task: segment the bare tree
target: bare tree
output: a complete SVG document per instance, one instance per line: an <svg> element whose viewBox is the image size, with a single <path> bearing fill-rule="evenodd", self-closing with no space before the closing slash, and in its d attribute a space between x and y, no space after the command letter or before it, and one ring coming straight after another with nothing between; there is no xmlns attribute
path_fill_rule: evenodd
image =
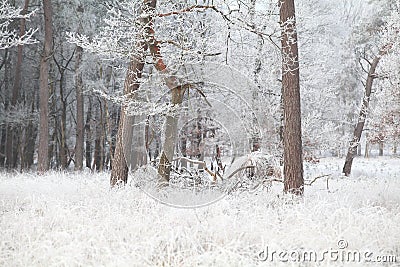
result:
<svg viewBox="0 0 400 267"><path fill-rule="evenodd" d="M51 57L53 40L52 19L52 7L51 0L43 0L44 19L45 25L45 33L44 48L41 56L40 69L40 106L39 135L38 160L38 169L39 173L43 173L49 169L49 159L48 155L49 151L48 144L49 146L49 116L48 111L49 89L48 82L49 70L49 60Z"/></svg>
<svg viewBox="0 0 400 267"><path fill-rule="evenodd" d="M354 130L353 139L350 143L342 172L347 176L350 176L353 160L356 155L359 144L364 127L366 118L368 113L370 98L372 91L373 81L377 78L376 71L378 65L382 57L388 53L392 46L392 44L388 44L381 48L378 54L370 64L370 68L368 74L367 81L365 85L365 93L363 101L359 115L357 124Z"/></svg>
<svg viewBox="0 0 400 267"><path fill-rule="evenodd" d="M282 89L284 113L284 131L283 135L284 147L284 191L290 193L302 195L304 191L303 164L302 155L301 119L300 96L299 71L299 65L297 36L295 12L295 5L294 0L282 0L280 8L280 22L282 34L281 38L282 66Z"/></svg>

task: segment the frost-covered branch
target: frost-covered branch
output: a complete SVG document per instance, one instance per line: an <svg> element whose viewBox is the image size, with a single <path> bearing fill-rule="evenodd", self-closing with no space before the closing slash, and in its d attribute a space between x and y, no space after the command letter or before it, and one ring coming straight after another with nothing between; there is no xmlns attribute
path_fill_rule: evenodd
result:
<svg viewBox="0 0 400 267"><path fill-rule="evenodd" d="M20 45L32 44L37 42L33 37L37 30L38 29L30 29L21 36L15 31L8 28L11 22L16 19L24 19L28 20L35 14L36 10L29 13L25 14L21 8L16 8L10 5L7 0L1 0L0 5L0 49L5 49Z"/></svg>

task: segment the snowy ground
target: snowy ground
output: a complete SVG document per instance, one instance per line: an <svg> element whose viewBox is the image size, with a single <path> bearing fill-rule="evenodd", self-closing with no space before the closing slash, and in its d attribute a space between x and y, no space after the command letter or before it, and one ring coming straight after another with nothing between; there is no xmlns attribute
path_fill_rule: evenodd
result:
<svg viewBox="0 0 400 267"><path fill-rule="evenodd" d="M352 178L340 177L340 171L343 159L324 159L317 165L309 165L305 167L306 178L310 179L323 174L332 174L327 186L326 179L321 179L306 188L305 198L301 199L290 199L281 195L282 185L277 182L269 192L261 189L251 193L234 192L215 204L197 209L177 209L160 204L135 187L129 187L116 191L110 191L108 184L109 175L53 173L41 177L31 174L0 174L0 266L213 266L316 266L315 259L319 265L348 265L348 254L360 256L361 266L365 266L365 261L391 261L390 257L378 257L396 255L398 263L371 263L366 266L400 266L400 158L355 159ZM307 259L307 253L316 257Z"/></svg>

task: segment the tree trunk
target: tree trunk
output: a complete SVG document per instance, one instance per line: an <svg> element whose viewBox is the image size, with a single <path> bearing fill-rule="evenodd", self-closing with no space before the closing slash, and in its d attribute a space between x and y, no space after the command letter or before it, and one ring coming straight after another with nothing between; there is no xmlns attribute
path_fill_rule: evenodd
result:
<svg viewBox="0 0 400 267"><path fill-rule="evenodd" d="M24 157L24 161L20 163L23 165L21 167L26 170L30 169L34 162L35 140L36 142L37 132L37 125L36 125L30 121L29 122L26 128L25 133L26 137L25 144L23 151ZM34 105L35 101L33 98L31 106L31 112L34 113Z"/></svg>
<svg viewBox="0 0 400 267"><path fill-rule="evenodd" d="M83 167L84 139L84 102L83 91L82 72L80 68L81 66L83 49L79 45L76 49L75 60L75 83L77 103L76 106L76 133L75 156L75 171L81 171Z"/></svg>
<svg viewBox="0 0 400 267"><path fill-rule="evenodd" d="M102 103L101 99L98 99L96 107L95 118L96 125L95 128L95 139L94 156L94 160L92 168L92 170L101 171L103 171L104 153L103 146L104 140L104 121L103 123L104 118L102 110Z"/></svg>
<svg viewBox="0 0 400 267"><path fill-rule="evenodd" d="M91 169L92 157L92 135L91 131L92 111L92 102L90 96L89 98L89 103L87 113L85 128L86 135L85 150L85 156L86 166L87 168Z"/></svg>
<svg viewBox="0 0 400 267"><path fill-rule="evenodd" d="M112 187L118 184L125 184L127 181L129 168L128 168L124 153L124 145L126 147L123 140L127 134L129 140L129 133L132 129L132 116L126 113L124 104L121 108L117 137L116 135L116 145L112 165L112 169L110 183ZM131 58L129 66L126 74L124 86L124 95L128 101L134 97L134 92L139 88L144 66L145 57L145 53L148 49L148 44L142 34L139 33L135 49L140 52L138 57ZM144 0L144 11L147 12L154 10L156 4L156 0ZM150 17L145 17L140 20L140 26L147 31L152 28L149 25Z"/></svg>
<svg viewBox="0 0 400 267"><path fill-rule="evenodd" d="M121 108L120 118L117 136L116 137L116 145L112 165L112 170L111 174L110 183L112 187L116 185L121 183L125 184L127 182L128 174L128 168L125 157L124 152L124 143L123 143L128 127L132 127L130 115L126 114L126 112L124 104ZM147 50L147 45L142 39L142 37L139 37L139 40L136 46L139 51L143 51L140 57L131 59L126 75L124 86L124 94L128 100L133 97L133 93L139 88L140 84L139 80L142 76L142 72L144 67L144 61L145 57L143 52Z"/></svg>
<svg viewBox="0 0 400 267"><path fill-rule="evenodd" d="M9 105L8 89L10 73L10 62L11 58L9 55L8 49L6 49L4 58L1 64L1 68L0 69L4 66L5 67L4 74L4 87L3 91L4 93L3 97L4 101L2 104L4 105L4 109L7 110ZM7 130L8 126L7 123L1 125L1 133L0 154L0 167L5 167L6 156L7 136Z"/></svg>
<svg viewBox="0 0 400 267"><path fill-rule="evenodd" d="M61 111L61 117L59 131L59 145L60 149L59 154L61 169L63 170L67 169L68 165L69 150L67 146L67 138L66 134L67 114L67 97L64 96L64 80L65 82L64 73L64 69L60 69L60 84L59 91L60 89Z"/></svg>
<svg viewBox="0 0 400 267"><path fill-rule="evenodd" d="M8 169L15 168L17 163L19 143L20 138L18 133L20 130L18 126L14 126L8 125L7 128L6 156L6 166ZM11 100L10 110L14 110L18 101L20 95L21 83L21 75L23 59L23 45L19 45L17 52L17 59L15 67L15 71L13 88ZM19 32L19 36L22 37L25 33L25 29L26 19L22 18L20 20ZM21 11L21 15L26 15L28 10L29 4L29 0L25 0L23 10Z"/></svg>
<svg viewBox="0 0 400 267"><path fill-rule="evenodd" d="M164 75L164 80L171 93L171 98L172 106L180 105L183 100L183 96L187 86L179 85L176 77L170 74L169 70L164 62L160 49L160 43L156 39L153 24L153 19L151 18L146 29L147 38L149 39L149 46L150 52L155 62L155 67L157 71ZM165 137L159 165L158 172L164 181L169 181L172 161L173 160L174 150L177 141L178 129L178 123L179 115L167 115L166 120ZM148 0L149 4L148 7L150 12L156 8L157 0Z"/></svg>
<svg viewBox="0 0 400 267"><path fill-rule="evenodd" d="M45 27L45 36L44 47L41 58L40 69L40 108L39 131L38 163L38 172L42 173L46 172L49 168L48 154L49 136L49 125L48 102L49 98L48 75L49 77L48 69L49 61L52 51L53 36L52 25L52 11L51 0L43 0L43 4Z"/></svg>
<svg viewBox="0 0 400 267"><path fill-rule="evenodd" d="M357 155L360 156L362 155L362 148L360 143L358 146Z"/></svg>
<svg viewBox="0 0 400 267"><path fill-rule="evenodd" d="M261 89L259 78L262 67L261 56L262 58L262 50L264 42L263 38L261 36L257 36L257 54L255 58L253 74L254 76L254 82L256 87L252 93L252 103L253 109L255 113L253 116L253 125L251 141L251 152L255 152L259 150L261 141L260 134L258 129L258 125L257 116L259 113L258 103L259 99L259 91L257 91ZM251 0L250 11L249 11L251 19L252 26L255 28L256 27L255 20L256 0Z"/></svg>
<svg viewBox="0 0 400 267"><path fill-rule="evenodd" d="M369 156L370 150L370 142L369 144L368 140L366 140L365 145L365 152L364 156L365 158L369 158L370 154Z"/></svg>
<svg viewBox="0 0 400 267"><path fill-rule="evenodd" d="M299 69L299 65L298 50L294 0L282 0L280 10L280 20L282 35L281 39L282 49L282 89L284 112L284 131L283 136L284 144L284 192L302 195L304 191L303 166L302 155L301 117L300 98Z"/></svg>
<svg viewBox="0 0 400 267"><path fill-rule="evenodd" d="M379 156L383 156L384 154L384 141L380 140L379 143Z"/></svg>
<svg viewBox="0 0 400 267"><path fill-rule="evenodd" d="M6 131L7 127L3 126L1 126L1 131L0 148L0 167L4 167L5 161L5 155L6 137Z"/></svg>
<svg viewBox="0 0 400 267"><path fill-rule="evenodd" d="M358 144L359 144L365 123L366 117L368 113L369 104L370 98L372 91L373 82L376 77L376 69L382 57L388 52L392 45L387 45L382 48L377 56L376 56L371 64L365 88L365 93L362 104L358 119L358 122L355 128L353 135L353 139L350 143L342 172L347 176L350 176L353 160L356 154Z"/></svg>

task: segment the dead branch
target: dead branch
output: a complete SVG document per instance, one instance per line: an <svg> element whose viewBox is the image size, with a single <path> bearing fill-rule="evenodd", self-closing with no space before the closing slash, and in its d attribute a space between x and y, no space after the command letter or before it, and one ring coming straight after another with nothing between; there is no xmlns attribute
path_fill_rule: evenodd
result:
<svg viewBox="0 0 400 267"><path fill-rule="evenodd" d="M252 165L248 166L245 166L240 168L236 170L225 179L229 179L236 174L241 171L245 169L251 168L255 168L257 166Z"/></svg>
<svg viewBox="0 0 400 267"><path fill-rule="evenodd" d="M328 174L326 175L322 175L314 178L311 182L307 183L304 184L310 186L319 179L326 177L330 177L331 175L332 174Z"/></svg>

